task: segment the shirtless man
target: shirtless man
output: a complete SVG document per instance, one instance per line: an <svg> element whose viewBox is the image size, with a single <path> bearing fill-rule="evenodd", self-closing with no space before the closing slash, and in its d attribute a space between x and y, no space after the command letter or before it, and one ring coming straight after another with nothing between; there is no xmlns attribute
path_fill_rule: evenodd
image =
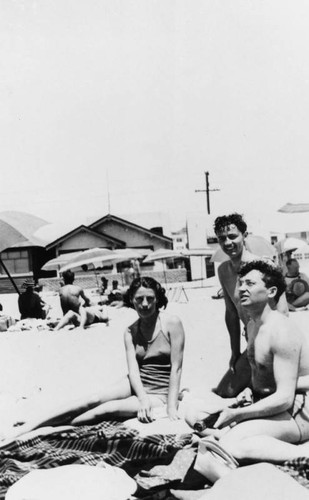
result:
<svg viewBox="0 0 309 500"><path fill-rule="evenodd" d="M68 270L63 272L62 276L65 284L61 288L59 292L61 306L64 316L69 310L73 311L78 314L81 303L80 298L83 299L86 306L90 306L90 300L85 294L82 288L78 286L73 284L75 276L72 271Z"/></svg>
<svg viewBox="0 0 309 500"><path fill-rule="evenodd" d="M226 216L217 217L214 224L214 230L222 249L230 259L221 264L218 269L218 275L224 296L225 304L225 320L230 338L231 354L229 365L234 374L235 369L235 365L241 354L241 321L246 328L248 320L246 311L242 309L239 299L237 286L238 278L238 271L243 263L252 261L259 258L246 249L245 244L245 239L247 235L247 225L242 216L238 213L234 213ZM218 389L214 391L224 397L234 397L243 388L240 381L233 381L223 392L222 385L226 385L222 379L223 384L219 384ZM288 315L288 308L284 293L277 304L271 304L281 312ZM247 372L249 375L249 368L247 362L245 352L240 361L239 372Z"/></svg>
<svg viewBox="0 0 309 500"><path fill-rule="evenodd" d="M239 293L241 305L250 317L247 327L248 337L248 357L251 367L254 404L243 408L224 408L214 426L220 428L232 427L220 438L220 443L239 460L280 462L309 454L309 448L305 453L297 443L301 443L309 439L309 395L306 391L309 372L309 339L299 331L291 319L271 308L270 302L278 299L285 289L285 282L281 271L273 265L261 260L244 264L240 271Z"/></svg>

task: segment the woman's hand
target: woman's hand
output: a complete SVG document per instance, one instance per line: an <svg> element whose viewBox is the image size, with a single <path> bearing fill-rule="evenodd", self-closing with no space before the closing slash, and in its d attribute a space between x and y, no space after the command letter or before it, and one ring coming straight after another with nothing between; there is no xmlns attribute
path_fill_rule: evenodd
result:
<svg viewBox="0 0 309 500"><path fill-rule="evenodd" d="M179 419L177 408L173 407L174 408L168 408L167 411L168 416L171 421L174 421Z"/></svg>
<svg viewBox="0 0 309 500"><path fill-rule="evenodd" d="M138 420L144 423L148 423L153 421L153 414L152 409L149 398L147 396L140 400L140 408L139 408L137 416Z"/></svg>

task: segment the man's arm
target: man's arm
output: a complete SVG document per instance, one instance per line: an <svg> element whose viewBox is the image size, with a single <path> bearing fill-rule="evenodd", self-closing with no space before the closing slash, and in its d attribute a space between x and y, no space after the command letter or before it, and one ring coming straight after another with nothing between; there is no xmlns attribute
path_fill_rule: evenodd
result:
<svg viewBox="0 0 309 500"><path fill-rule="evenodd" d="M273 370L276 387L276 391L272 394L249 406L243 408L231 409L230 408L223 410L214 427L224 427L233 423L238 423L250 419L271 417L287 410L292 407L295 396L296 387L298 375L299 360L301 350L299 333L286 328L275 333L271 342L270 351L273 356Z"/></svg>
<svg viewBox="0 0 309 500"><path fill-rule="evenodd" d="M84 301L86 306L90 306L91 304L90 300L85 294L83 289L81 289L80 292L80 297L82 297Z"/></svg>
<svg viewBox="0 0 309 500"><path fill-rule="evenodd" d="M230 296L226 288L224 276L225 275L224 271L220 265L218 271L218 275L221 286L223 291L225 304L225 321L230 338L231 351L230 368L234 371L235 364L240 355L240 345L241 331L240 320L239 315L237 309Z"/></svg>

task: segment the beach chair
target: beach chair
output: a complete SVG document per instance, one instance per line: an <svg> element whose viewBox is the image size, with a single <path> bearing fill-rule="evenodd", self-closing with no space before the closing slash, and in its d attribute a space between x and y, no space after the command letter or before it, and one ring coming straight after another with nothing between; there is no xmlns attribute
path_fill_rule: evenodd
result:
<svg viewBox="0 0 309 500"><path fill-rule="evenodd" d="M189 300L185 290L183 286L178 286L174 287L170 287L167 292L167 297L170 302L181 302L181 299L183 295L184 297L184 302L188 302Z"/></svg>

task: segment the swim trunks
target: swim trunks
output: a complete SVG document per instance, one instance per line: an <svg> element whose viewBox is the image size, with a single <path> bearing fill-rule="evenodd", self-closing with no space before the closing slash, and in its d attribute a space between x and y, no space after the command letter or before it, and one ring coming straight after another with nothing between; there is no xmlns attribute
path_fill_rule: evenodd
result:
<svg viewBox="0 0 309 500"><path fill-rule="evenodd" d="M291 415L295 422L299 430L300 436L298 443L301 443L309 440L309 401L308 392L301 393L297 393L294 399L293 406L286 412ZM253 401L254 403L262 399L261 395L253 392Z"/></svg>
<svg viewBox="0 0 309 500"><path fill-rule="evenodd" d="M288 411L296 423L300 433L299 443L309 440L309 402L308 393L300 393L295 396L293 407Z"/></svg>

